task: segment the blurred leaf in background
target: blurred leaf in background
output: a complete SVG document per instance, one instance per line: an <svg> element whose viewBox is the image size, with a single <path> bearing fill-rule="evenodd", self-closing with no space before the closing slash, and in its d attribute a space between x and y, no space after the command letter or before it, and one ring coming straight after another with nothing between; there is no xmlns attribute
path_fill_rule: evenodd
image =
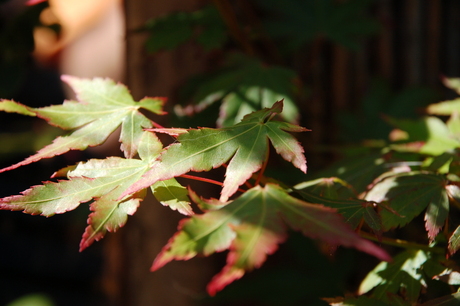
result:
<svg viewBox="0 0 460 306"><path fill-rule="evenodd" d="M373 0L342 1L322 0L289 0L285 1L267 0L258 0L257 3L262 7L266 9L270 17L265 23L265 27L267 31L272 37L283 39L287 45L288 49L296 49L307 43L308 43L319 37L321 37L344 46L350 49L357 49L359 46L359 39L366 36L377 33L380 27L376 20L370 18L365 14Z"/></svg>
<svg viewBox="0 0 460 306"><path fill-rule="evenodd" d="M393 128L382 118L385 116L400 118L417 118L417 111L430 104L438 100L438 95L433 89L425 87L418 87L408 88L398 92L393 92L388 82L381 79L375 79L371 84L368 94L364 97L358 110L354 112L342 112L338 114L338 118L340 126L340 135L341 139L347 142L357 142L366 139L388 139L388 135Z"/></svg>
<svg viewBox="0 0 460 306"><path fill-rule="evenodd" d="M9 303L5 306L53 306L55 305L53 301L46 295L37 293L32 294L26 295L15 300L10 303Z"/></svg>
<svg viewBox="0 0 460 306"><path fill-rule="evenodd" d="M171 50L188 41L192 40L200 44L207 51L221 47L227 41L228 37L226 31L225 25L219 15L219 12L212 6L207 6L199 10L191 12L182 11L162 16L148 21L142 30L151 33L146 43L147 52L154 53L163 50Z"/></svg>
<svg viewBox="0 0 460 306"><path fill-rule="evenodd" d="M292 123L297 122L299 112L295 103L296 87L296 74L293 70L280 66L268 66L258 59L239 54L232 54L226 63L224 68L214 73L192 79L182 93L184 97L192 97L192 105L185 107L176 106L176 114L188 116L201 111L215 102L221 102L219 118L217 122L219 126L226 127L237 123L248 113L264 108L270 107L274 101L284 100L283 119Z"/></svg>

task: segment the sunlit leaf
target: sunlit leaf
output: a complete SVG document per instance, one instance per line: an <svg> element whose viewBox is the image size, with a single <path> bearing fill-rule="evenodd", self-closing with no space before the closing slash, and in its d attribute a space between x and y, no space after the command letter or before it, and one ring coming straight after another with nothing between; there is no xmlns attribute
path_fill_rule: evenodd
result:
<svg viewBox="0 0 460 306"><path fill-rule="evenodd" d="M220 273L216 275L208 286L208 292L213 295L230 283L242 277L245 272L261 266L269 255L275 252L279 244L286 239L288 227L301 232L308 237L323 240L332 245L341 245L349 247L353 247L385 260L389 259L388 255L381 249L368 241L361 238L345 224L335 210L319 205L311 204L289 196L287 192L276 185L268 184L264 187L257 186L251 189L238 198L219 209L213 210L201 215L196 215L189 219L182 220L178 231L163 249L154 262L151 270L156 270L173 260L187 260L199 254L207 255L229 249L227 264Z"/></svg>
<svg viewBox="0 0 460 306"><path fill-rule="evenodd" d="M75 167L68 167L62 170L58 174L67 174L69 179L56 182L47 182L42 185L33 187L25 191L20 195L6 197L0 200L0 209L7 210L20 210L30 214L40 214L46 216L63 213L74 209L82 203L91 202L90 207L92 212L88 219L88 225L83 236L80 246L80 250L86 249L92 242L102 239L107 231L115 231L126 223L128 215L134 214L140 202L145 196L145 190L127 194L122 196L126 189L140 179L150 168L150 162L158 156L162 148L161 144L154 134L144 131L139 146L139 153L145 160L111 157L104 159L92 159L84 163L80 163ZM187 215L193 214L187 195L187 190L173 179L168 181L160 182L152 191L154 195L162 204Z"/></svg>
<svg viewBox="0 0 460 306"><path fill-rule="evenodd" d="M388 301L388 293L398 293L401 291L406 298L410 301L416 301L424 284L423 276L421 275L420 270L428 258L427 254L421 250L407 250L394 257L392 262L383 262L376 266L366 277L361 284L359 290L359 294L363 294L373 289L374 289L372 296L377 298L380 300Z"/></svg>
<svg viewBox="0 0 460 306"><path fill-rule="evenodd" d="M240 185L250 178L252 174L260 169L268 151L270 141L278 154L305 173L307 171L306 160L303 154L303 149L294 137L286 132L299 132L306 131L305 128L287 123L271 120L274 115L282 112L282 102L277 102L271 107L248 115L239 123L231 127L218 129L204 128L189 131L178 136L177 141L165 150L149 172L145 174L143 178L127 190L126 194L133 193L150 186L158 181L165 180L182 175L190 171L208 171L230 161L226 170L226 176L221 194L221 201L227 201L229 197L235 193Z"/></svg>
<svg viewBox="0 0 460 306"><path fill-rule="evenodd" d="M395 144L391 147L398 150L413 152L418 152L424 154L439 155L447 151L450 151L460 147L460 142L450 130L448 126L443 121L436 117L426 117L419 120L406 120L388 119L389 122L396 127L408 133L409 137L403 144Z"/></svg>
<svg viewBox="0 0 460 306"><path fill-rule="evenodd" d="M2 172L32 163L44 158L48 158L65 153L71 150L83 150L90 146L97 146L104 142L111 133L121 125L121 149L127 158L132 158L137 152L137 147L144 128L152 128L152 122L139 112L142 107L158 114L163 114L162 107L165 99L159 98L148 98L136 103L132 98L127 88L108 79L97 78L90 80L67 76L63 76L62 80L70 85L77 95L78 101L66 101L61 105L38 108L25 107L12 101L3 101L4 111L14 111L31 115L27 111L33 112L40 117L47 120L49 124L57 126L63 129L74 130L71 134L56 138L53 143L41 149L35 154L16 164L0 170Z"/></svg>
<svg viewBox="0 0 460 306"><path fill-rule="evenodd" d="M8 100L0 99L0 111L2 111L10 113L16 113L24 115L32 116L36 116L35 112L31 111L28 107L17 102L11 101L13 100Z"/></svg>

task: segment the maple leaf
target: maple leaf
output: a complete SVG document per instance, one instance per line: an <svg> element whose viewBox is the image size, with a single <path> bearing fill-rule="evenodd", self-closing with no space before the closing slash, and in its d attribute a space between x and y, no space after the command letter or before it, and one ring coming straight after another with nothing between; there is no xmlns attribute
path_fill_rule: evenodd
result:
<svg viewBox="0 0 460 306"><path fill-rule="evenodd" d="M382 226L380 217L375 210L373 203L368 201L356 198L348 188L347 190L348 185L343 181L335 177L330 178L322 178L311 181L304 182L294 186L294 190L301 195L303 199L310 203L320 204L337 209L337 212L341 214L349 225L354 229L356 229L362 220L378 235L380 236L382 231ZM340 196L337 192L339 190L344 194Z"/></svg>
<svg viewBox="0 0 460 306"><path fill-rule="evenodd" d="M460 147L460 139L451 129L457 126L456 120L454 117L449 124L444 123L442 120L436 117L427 117L417 120L404 120L391 118L387 118L388 122L398 128L408 133L407 139L404 139L402 144L398 144L398 143L391 145L391 148L397 150L422 153L423 154L439 155L447 151L450 151Z"/></svg>
<svg viewBox="0 0 460 306"><path fill-rule="evenodd" d="M237 123L247 114L260 109L270 107L274 101L283 99L284 103L284 109L281 117L285 120L292 123L297 122L299 113L295 101L295 86L296 72L281 66L270 66L257 59L235 54L229 58L223 69L206 78L194 80L193 91L186 93L187 98L191 97L194 104L181 109L178 105L175 109L179 115L191 115L196 112L199 112L215 102L222 101L217 122L218 127L225 127L233 125Z"/></svg>
<svg viewBox="0 0 460 306"><path fill-rule="evenodd" d="M452 234L450 238L449 239L448 250L449 248L449 254L452 255L460 249L460 226L458 226Z"/></svg>
<svg viewBox="0 0 460 306"><path fill-rule="evenodd" d="M152 266L153 272L173 260L187 260L199 254L207 255L229 249L226 266L212 280L208 286L208 292L213 295L230 283L242 277L245 272L261 266L269 255L275 252L280 244L287 238L287 227L301 232L306 236L323 240L329 244L353 247L385 260L389 259L388 255L381 249L370 242L359 237L341 218L333 209L305 202L291 196L284 190L274 184L268 184L263 187L257 186L249 190L238 198L222 207L207 212L201 215L195 215L189 219L182 220L179 225L179 230L170 240L155 260ZM192 200L199 202L208 202L191 193ZM204 206L215 206L215 199Z"/></svg>
<svg viewBox="0 0 460 306"><path fill-rule="evenodd" d="M408 172L387 177L375 184L365 197L366 200L379 203L387 201L392 211L384 209L381 212L383 226L385 230L405 225L427 208L425 216L426 226L430 240L434 239L444 224L449 212L449 202L447 188L448 182L444 175L418 172Z"/></svg>
<svg viewBox="0 0 460 306"><path fill-rule="evenodd" d="M1 101L0 110L30 115L34 114L47 120L49 124L68 130L74 130L70 135L58 137L50 145L46 146L33 155L18 163L0 170L2 172L14 169L18 167L32 163L44 158L48 158L65 153L71 150L83 150L90 146L96 146L102 144L121 124L121 133L120 138L121 148L126 158L131 158L136 154L139 141L143 133L143 129L152 127L152 122L138 111L141 107L157 114L163 114L162 107L164 98L145 98L138 102L134 101L126 87L111 80L98 78L90 80L63 75L62 80L69 84L76 93L79 101L65 101L63 104L40 108L34 108L26 107L13 101Z"/></svg>
<svg viewBox="0 0 460 306"><path fill-rule="evenodd" d="M392 262L382 262L373 269L366 277L361 284L359 290L359 294L363 294L375 288L372 296L384 301L388 301L388 293L396 293L403 288L407 299L413 302L417 300L421 290L424 285L424 280L422 275L420 272L423 266L429 257L423 250L407 250L394 257Z"/></svg>
<svg viewBox="0 0 460 306"><path fill-rule="evenodd" d="M93 241L101 239L107 231L115 231L126 223L127 216L135 212L141 200L145 197L145 190L121 196L130 185L141 179L143 174L149 170L152 162L161 152L162 146L159 140L153 133L144 131L139 142L139 155L146 159L127 159L119 157L109 157L105 159L92 159L73 167L69 167L58 172L58 174L66 173L69 179L56 182L46 182L42 185L32 187L21 194L0 199L0 210L20 210L30 214L40 214L46 216L63 213L74 209L83 203L92 201L90 208L92 212L88 219L88 224L80 244L80 250L86 249ZM188 198L184 194L184 187L180 186L174 178L167 181L163 181L161 186L162 190L158 191L158 186L152 186L152 191L154 195L161 203L188 215L193 214Z"/></svg>
<svg viewBox="0 0 460 306"><path fill-rule="evenodd" d="M388 170L388 162L397 161L381 152L374 152L372 151L365 154L359 154L347 157L340 161L333 163L329 168L319 172L317 175L320 177L337 177L348 183L349 185L353 186L354 191L358 194L367 190L370 183L380 175Z"/></svg>
<svg viewBox="0 0 460 306"><path fill-rule="evenodd" d="M224 202L237 191L238 187L250 178L252 174L260 169L268 151L269 139L278 154L305 173L307 168L303 148L292 135L286 132L295 132L308 131L305 128L287 123L270 120L274 115L281 113L283 105L282 101L278 101L271 107L250 114L244 117L240 123L227 128L214 129L208 128L192 129L185 133L181 133L177 138L177 142L166 148L152 168L144 177L127 190L126 194L136 192L157 182L179 176L190 171L208 171L213 168L217 168L231 159L226 171L226 177L224 181L220 200Z"/></svg>

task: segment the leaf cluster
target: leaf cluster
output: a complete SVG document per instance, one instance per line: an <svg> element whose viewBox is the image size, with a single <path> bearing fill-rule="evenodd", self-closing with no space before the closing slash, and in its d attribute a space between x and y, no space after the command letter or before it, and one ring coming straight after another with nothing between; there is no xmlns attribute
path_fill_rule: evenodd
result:
<svg viewBox="0 0 460 306"><path fill-rule="evenodd" d="M149 189L160 203L189 217L180 222L178 230L155 260L151 269L155 270L172 260L187 260L199 254L206 255L229 250L227 264L212 280L207 291L212 295L247 272L260 267L288 236L288 229L299 231L308 237L322 240L334 246L341 245L358 249L384 260L390 259L386 252L369 241L360 237L333 209L316 202L305 201L292 195L291 190L264 176L270 145L284 159L304 173L307 169L303 148L291 133L308 131L304 127L276 120L283 110L283 101L278 101L271 106L247 115L238 123L229 127L214 129L210 128L186 129L161 127L139 111L143 109L157 115L163 115L163 98L145 98L137 102L133 100L126 87L107 79L96 78L91 80L65 76L63 80L77 93L77 100L42 108L32 108L10 100L1 101L0 110L44 118L48 123L69 131L68 135L57 137L53 142L26 159L0 171L6 171L73 150L82 150L102 143L119 127L121 131L119 139L124 157L111 156L104 159L91 159L57 171L49 181L14 195L0 199L0 209L50 216L70 211L82 204L89 205L91 212L80 245L80 251L103 238L107 231L116 231L126 223L128 216L134 214ZM177 183L176 177L190 178L222 185L220 199L205 199ZM225 178L222 183L208 179L195 177L190 172L206 172L225 165ZM164 146L157 137L157 133L167 133L175 138L174 143ZM193 200L202 212L194 212L190 204Z"/></svg>
<svg viewBox="0 0 460 306"><path fill-rule="evenodd" d="M405 120L388 118L394 129L390 134L391 142L374 154L369 154L365 157L354 157L341 162L324 173L335 176L302 183L295 187L304 198L311 200L317 197L317 202L337 209L347 220L353 226L365 231L369 229L383 243L405 249L394 257L392 262L382 262L373 269L362 282L358 292L362 297L350 299L332 299L327 301L341 305L396 305L455 305L459 303L459 297L453 288L457 288L459 284L456 278L458 271L458 264L454 255L459 249L459 227L457 218L459 187L458 149L460 145L458 135L458 99L428 105L426 109L428 116L418 119ZM395 234L402 231L398 229L406 229L410 231L425 232L425 238L418 237L417 241L407 241L398 236L394 239ZM458 79L445 79L444 84L459 93ZM442 286L445 296L427 300L427 296ZM424 228L418 227L422 221Z"/></svg>

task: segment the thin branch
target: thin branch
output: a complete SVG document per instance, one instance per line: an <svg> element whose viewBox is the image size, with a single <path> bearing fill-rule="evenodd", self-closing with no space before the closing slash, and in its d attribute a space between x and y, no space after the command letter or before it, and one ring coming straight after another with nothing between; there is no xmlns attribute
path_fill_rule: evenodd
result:
<svg viewBox="0 0 460 306"><path fill-rule="evenodd" d="M259 185L260 182L263 177L263 175L267 166L269 157L269 150L267 150L266 156L261 168L259 172L256 180L254 185L256 186Z"/></svg>
<svg viewBox="0 0 460 306"><path fill-rule="evenodd" d="M418 249L439 254L445 254L445 250L443 248L439 247L431 247L427 245L411 242L405 240L388 238L389 237L383 237L380 239L368 233L360 231L362 232L358 233L364 238L371 240L388 245L404 248L409 249Z"/></svg>
<svg viewBox="0 0 460 306"><path fill-rule="evenodd" d="M214 180L207 178L196 176L184 174L182 175L180 175L180 177L197 181L200 181L212 184L217 185L221 187L223 186L223 183L219 181ZM247 191L240 188L238 188L238 191L243 193Z"/></svg>

